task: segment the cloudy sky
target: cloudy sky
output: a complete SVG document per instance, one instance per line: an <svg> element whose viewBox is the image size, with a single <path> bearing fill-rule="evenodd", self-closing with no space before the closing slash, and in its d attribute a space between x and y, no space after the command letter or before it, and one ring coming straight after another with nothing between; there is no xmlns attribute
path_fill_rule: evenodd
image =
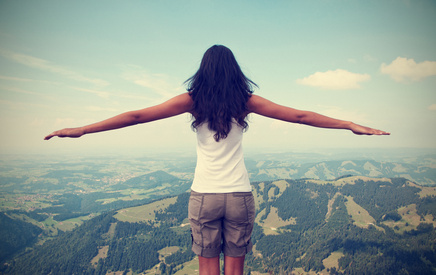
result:
<svg viewBox="0 0 436 275"><path fill-rule="evenodd" d="M108 1L0 0L0 126L2 130L0 146L1 153L33 153L142 152L161 150L195 149L195 135L190 128L190 117L186 115L106 133L93 134L77 139L55 139L43 141L45 135L60 128L80 126L104 119L122 112L154 105L185 91L183 82L196 72L205 49L217 43L230 47L247 76L260 86L255 93L281 104L315 112L389 131L393 135L380 137L355 136L349 131L319 129L270 120L254 115L250 117L251 125L245 137L245 147L249 149L268 148L280 150L331 148L436 148L436 2L432 0L396 1L392 0L366 1L321 0L317 1L246 1L156 0Z"/></svg>

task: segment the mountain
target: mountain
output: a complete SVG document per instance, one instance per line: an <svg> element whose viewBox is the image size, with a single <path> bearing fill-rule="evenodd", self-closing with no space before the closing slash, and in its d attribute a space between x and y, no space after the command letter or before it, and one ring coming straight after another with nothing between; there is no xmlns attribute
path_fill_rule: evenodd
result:
<svg viewBox="0 0 436 275"><path fill-rule="evenodd" d="M8 259L13 255L23 249L34 244L37 240L37 236L42 233L42 230L38 227L30 223L15 219L12 218L3 213L0 213L0 236L2 236L0 239L0 262L3 262Z"/></svg>
<svg viewBox="0 0 436 275"><path fill-rule="evenodd" d="M122 190L128 188L145 189L151 189L161 187L163 182L170 187L177 187L182 186L187 184L187 182L183 181L176 177L161 170L149 173L139 176L131 178L119 184L111 186L113 190L120 189ZM187 186L188 188L191 186Z"/></svg>
<svg viewBox="0 0 436 275"><path fill-rule="evenodd" d="M431 162L425 162L425 161L409 163L403 162L383 162L366 159L356 160L338 160L306 163L304 162L290 163L286 161L269 160L256 162L248 161L247 166L252 181L258 181L273 180L283 178L293 179L308 178L327 180L332 180L345 175L373 177L386 177L390 178L397 177L402 177L420 184L421 185L436 185L436 170L433 157Z"/></svg>
<svg viewBox="0 0 436 275"><path fill-rule="evenodd" d="M360 176L345 176L334 180L305 179L253 182L253 190L256 200L257 216L253 234L254 250L246 258L247 272L253 274L290 274L294 272L302 274L311 272L321 274L436 274L436 188L420 186L404 178L372 178ZM61 233L56 237L5 263L2 267L3 274L106 274L119 271L124 274L196 274L195 256L190 250L190 237L187 219L188 192L142 205L107 212L85 222L74 230ZM151 177L166 176L159 173Z"/></svg>

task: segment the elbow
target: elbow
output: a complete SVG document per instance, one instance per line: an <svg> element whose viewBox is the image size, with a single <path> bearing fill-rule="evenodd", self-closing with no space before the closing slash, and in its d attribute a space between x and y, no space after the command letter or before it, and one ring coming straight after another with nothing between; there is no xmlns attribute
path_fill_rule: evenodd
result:
<svg viewBox="0 0 436 275"><path fill-rule="evenodd" d="M308 123L307 120L308 117L307 114L303 113L298 115L297 115L295 119L295 123L302 124L306 124Z"/></svg>
<svg viewBox="0 0 436 275"><path fill-rule="evenodd" d="M127 120L128 120L128 124L133 125L134 125L138 124L143 123L143 119L140 114L138 114L134 112L133 112L131 113L130 113Z"/></svg>

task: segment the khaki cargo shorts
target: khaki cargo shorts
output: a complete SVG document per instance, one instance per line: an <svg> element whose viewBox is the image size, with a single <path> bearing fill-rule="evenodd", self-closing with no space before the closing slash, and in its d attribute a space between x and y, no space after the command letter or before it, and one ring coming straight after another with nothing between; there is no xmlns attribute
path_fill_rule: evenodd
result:
<svg viewBox="0 0 436 275"><path fill-rule="evenodd" d="M240 257L250 252L252 248L251 235L253 228L255 217L255 207L254 198L251 192L219 193L199 193L192 191L189 202L189 218L191 226L192 238L192 249L194 253L200 256L209 258L219 256L221 252L230 257Z"/></svg>

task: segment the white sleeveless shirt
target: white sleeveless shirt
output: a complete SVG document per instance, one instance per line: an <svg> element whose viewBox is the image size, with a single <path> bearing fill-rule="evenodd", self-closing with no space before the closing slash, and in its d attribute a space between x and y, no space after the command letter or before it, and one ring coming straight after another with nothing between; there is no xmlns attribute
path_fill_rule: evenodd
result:
<svg viewBox="0 0 436 275"><path fill-rule="evenodd" d="M206 122L197 127L197 163L193 183L190 190L201 193L220 193L243 192L251 192L251 187L247 170L245 166L242 145L243 127L233 121L231 130L227 137L216 142L214 138L215 132L210 130Z"/></svg>

